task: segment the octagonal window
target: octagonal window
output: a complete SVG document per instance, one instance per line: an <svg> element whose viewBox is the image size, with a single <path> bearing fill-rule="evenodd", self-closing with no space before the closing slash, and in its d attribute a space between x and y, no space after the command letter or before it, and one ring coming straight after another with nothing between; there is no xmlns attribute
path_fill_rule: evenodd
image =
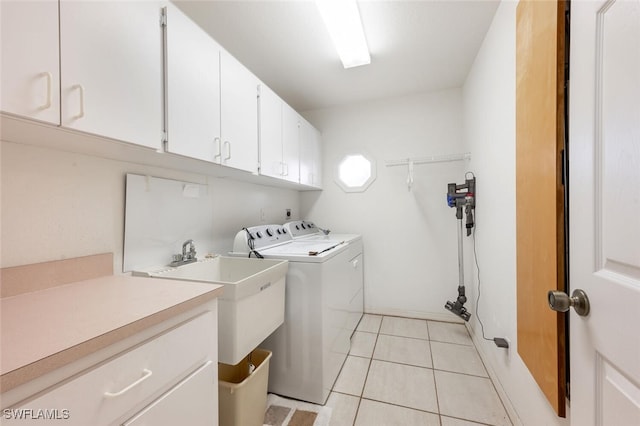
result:
<svg viewBox="0 0 640 426"><path fill-rule="evenodd" d="M343 157L336 169L335 182L346 192L362 192L366 190L370 184L374 181L376 176L375 169L375 163L363 154L351 154Z"/></svg>

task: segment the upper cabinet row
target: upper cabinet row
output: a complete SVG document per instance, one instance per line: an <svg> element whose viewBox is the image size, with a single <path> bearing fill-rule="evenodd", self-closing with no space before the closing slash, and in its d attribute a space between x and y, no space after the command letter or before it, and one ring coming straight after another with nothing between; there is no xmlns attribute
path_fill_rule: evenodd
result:
<svg viewBox="0 0 640 426"><path fill-rule="evenodd" d="M3 1L0 10L2 29L2 110L70 128L155 148L161 148L163 121L162 94L162 44L158 41L162 31L159 25L159 2L132 2L127 4L125 16L118 2L45 2Z"/></svg>
<svg viewBox="0 0 640 426"><path fill-rule="evenodd" d="M0 7L3 64L1 110L56 125L144 146L313 187L320 188L320 134L247 69L171 3L164 1L127 2L125 7L119 2L62 2L3 1Z"/></svg>

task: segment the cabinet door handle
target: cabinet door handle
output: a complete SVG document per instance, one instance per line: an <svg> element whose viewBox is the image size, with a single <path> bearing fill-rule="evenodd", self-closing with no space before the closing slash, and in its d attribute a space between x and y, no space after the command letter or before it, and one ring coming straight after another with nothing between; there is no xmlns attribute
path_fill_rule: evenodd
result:
<svg viewBox="0 0 640 426"><path fill-rule="evenodd" d="M229 141L225 141L224 144L226 148L227 146L227 151L228 155L224 158L224 160L228 160L231 159L232 154L231 153L231 144Z"/></svg>
<svg viewBox="0 0 640 426"><path fill-rule="evenodd" d="M137 380L126 387L119 391L114 393L110 392L104 392L104 396L108 398L112 398L120 396L124 394L147 379L152 376L152 371L144 368L143 372L143 376Z"/></svg>
<svg viewBox="0 0 640 426"><path fill-rule="evenodd" d="M73 118L78 119L84 117L85 114L84 109L84 88L81 84L77 84L73 86L72 85L72 89L76 89L79 90L79 96L80 104L79 113Z"/></svg>
<svg viewBox="0 0 640 426"><path fill-rule="evenodd" d="M214 144L216 144L217 150L217 154L214 155L214 160L221 158L222 152L222 150L221 141L219 137L215 137L217 138L214 138Z"/></svg>
<svg viewBox="0 0 640 426"><path fill-rule="evenodd" d="M49 72L44 72L39 75L46 77L46 101L44 105L43 105L38 109L43 110L50 108L52 103L52 81L53 77L51 73Z"/></svg>
<svg viewBox="0 0 640 426"><path fill-rule="evenodd" d="M356 259L352 261L352 266L355 268L357 268L359 261L359 259Z"/></svg>

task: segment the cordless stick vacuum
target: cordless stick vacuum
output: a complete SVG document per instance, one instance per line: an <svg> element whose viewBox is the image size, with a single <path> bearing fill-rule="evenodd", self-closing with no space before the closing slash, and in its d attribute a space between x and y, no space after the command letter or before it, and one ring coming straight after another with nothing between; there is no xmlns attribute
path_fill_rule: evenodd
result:
<svg viewBox="0 0 640 426"><path fill-rule="evenodd" d="M476 182L474 174L469 172L465 176L465 183L460 185L453 183L448 183L447 202L449 206L456 209L456 217L459 223L458 230L458 255L459 277L458 296L455 302L447 301L445 308L466 321L469 321L471 315L463 305L467 300L465 295L464 276L463 247L462 226L463 228L463 210L464 208L466 219L466 235L470 237L474 222L473 214L475 207L475 186ZM467 179L467 175L471 175L471 179Z"/></svg>

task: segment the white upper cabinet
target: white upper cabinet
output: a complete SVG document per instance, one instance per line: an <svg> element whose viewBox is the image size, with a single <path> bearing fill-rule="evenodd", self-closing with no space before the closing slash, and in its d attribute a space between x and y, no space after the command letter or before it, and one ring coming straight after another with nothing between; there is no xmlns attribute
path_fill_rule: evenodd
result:
<svg viewBox="0 0 640 426"><path fill-rule="evenodd" d="M166 10L166 60L167 132L168 139L167 148L169 152L203 160L221 163L220 90L220 46L203 30L189 19L176 6L169 4Z"/></svg>
<svg viewBox="0 0 640 426"><path fill-rule="evenodd" d="M282 163L282 108L283 102L270 88L265 85L260 85L259 107L260 111L260 172L262 175L280 178L284 175L284 167Z"/></svg>
<svg viewBox="0 0 640 426"><path fill-rule="evenodd" d="M0 4L1 58L2 67L0 71L2 94L0 98L0 109L3 111L59 125L60 121L59 80L58 2L6 1L2 0Z"/></svg>
<svg viewBox="0 0 640 426"><path fill-rule="evenodd" d="M62 0L60 4L61 90L62 126L157 149L161 148L163 123L162 74L162 29L160 23L161 10L164 2L151 1L123 2L102 1L98 2L70 1Z"/></svg>
<svg viewBox="0 0 640 426"><path fill-rule="evenodd" d="M282 146L284 170L284 178L289 181L298 183L300 175L299 170L299 165L300 159L299 155L300 151L299 147L300 143L299 130L301 118L297 112L287 104L283 102L282 111Z"/></svg>
<svg viewBox="0 0 640 426"><path fill-rule="evenodd" d="M258 161L258 105L257 96L259 81L249 70L223 49L220 53L221 91L221 117L222 165L257 173Z"/></svg>
<svg viewBox="0 0 640 426"><path fill-rule="evenodd" d="M299 179L299 115L270 89L265 85L260 86L260 156L261 174L287 180L298 183Z"/></svg>
<svg viewBox="0 0 640 426"><path fill-rule="evenodd" d="M320 132L304 119L301 119L300 124L300 183L317 188L322 188L322 164L321 141L321 136Z"/></svg>

